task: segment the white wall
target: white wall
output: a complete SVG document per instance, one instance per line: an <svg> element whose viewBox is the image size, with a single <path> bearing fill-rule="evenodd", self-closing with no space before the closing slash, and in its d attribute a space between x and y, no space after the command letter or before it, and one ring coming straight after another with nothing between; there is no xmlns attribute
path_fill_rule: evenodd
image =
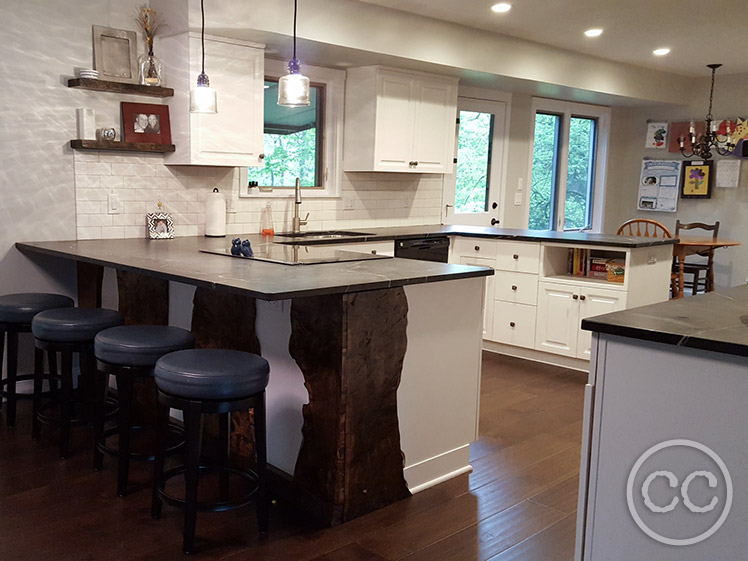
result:
<svg viewBox="0 0 748 561"><path fill-rule="evenodd" d="M636 211L639 178L643 158L683 160L680 154L657 150L644 150L644 142L647 119L669 121L703 120L708 108L709 78L693 82L692 101L686 106L664 106L644 108L618 108L613 111L611 138L611 152L608 176L605 232L614 233L622 222L630 218L648 218L657 220L673 230L677 218L686 223L697 221L711 223L720 220L720 237L739 240L742 245L735 248L721 249L716 252L715 279L718 288L745 283L748 276L748 229L745 224L748 213L748 168L742 162L740 187L736 189L714 189L711 199L678 199L678 213ZM748 101L745 96L748 85L748 75L721 75L717 72L713 113L717 119L748 116Z"/></svg>

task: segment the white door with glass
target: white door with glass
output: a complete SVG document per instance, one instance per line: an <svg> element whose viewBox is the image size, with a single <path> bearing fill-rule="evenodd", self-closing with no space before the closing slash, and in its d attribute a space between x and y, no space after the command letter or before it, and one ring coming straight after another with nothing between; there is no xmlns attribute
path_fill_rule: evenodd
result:
<svg viewBox="0 0 748 561"><path fill-rule="evenodd" d="M454 224L499 227L503 211L501 206L505 169L505 130L507 103L500 101L493 101L459 98L456 151L456 163L454 173L444 176L444 192L442 214L444 224Z"/></svg>
<svg viewBox="0 0 748 561"><path fill-rule="evenodd" d="M604 181L610 110L604 107L579 104L537 98L533 102L534 119L528 228L534 230L581 231L601 231L604 190Z"/></svg>

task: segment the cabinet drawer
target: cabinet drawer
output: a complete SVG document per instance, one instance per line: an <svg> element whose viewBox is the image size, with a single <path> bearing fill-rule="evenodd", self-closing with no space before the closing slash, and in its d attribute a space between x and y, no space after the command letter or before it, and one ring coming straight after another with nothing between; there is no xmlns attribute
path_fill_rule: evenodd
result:
<svg viewBox="0 0 748 561"><path fill-rule="evenodd" d="M492 339L498 342L521 347L533 348L535 340L536 320L536 306L499 301L494 301L494 309Z"/></svg>
<svg viewBox="0 0 748 561"><path fill-rule="evenodd" d="M376 241L372 242L349 243L319 246L317 247L328 247L344 251L367 253L390 256L394 256L394 241Z"/></svg>
<svg viewBox="0 0 748 561"><path fill-rule="evenodd" d="M496 258L499 241L479 238L453 238L453 254L460 257L466 256L477 257L493 260ZM454 262L460 262L458 257Z"/></svg>
<svg viewBox="0 0 748 561"><path fill-rule="evenodd" d="M539 273L540 249L540 244L532 242L500 242L498 246L497 259L497 263L495 268L509 271L531 273Z"/></svg>
<svg viewBox="0 0 748 561"><path fill-rule="evenodd" d="M518 273L499 270L495 272L494 281L495 288L494 297L496 300L531 305L537 305L538 275L527 273Z"/></svg>

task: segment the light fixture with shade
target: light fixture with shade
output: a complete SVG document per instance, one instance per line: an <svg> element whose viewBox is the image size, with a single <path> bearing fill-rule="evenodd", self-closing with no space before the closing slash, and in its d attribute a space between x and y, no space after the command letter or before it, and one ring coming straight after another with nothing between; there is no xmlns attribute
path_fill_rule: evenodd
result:
<svg viewBox="0 0 748 561"><path fill-rule="evenodd" d="M729 119L726 125L725 135L720 138L719 127L719 123L713 123L712 110L713 95L716 69L722 66L721 64L710 64L706 66L711 69L711 83L708 112L705 119L705 123L704 134L697 136L694 122L690 121L689 132L689 138L691 145L691 153L687 154L685 150L685 138L682 136L678 138L680 151L684 157L689 158L694 157L705 160L709 160L712 156L711 149L714 148L718 154L723 156L731 154L736 145L731 141L731 127Z"/></svg>
<svg viewBox="0 0 748 561"><path fill-rule="evenodd" d="M201 51L202 59L201 72L197 79L197 86L190 91L190 113L217 113L217 95L215 90L210 87L210 82L208 77L205 73L205 23L204 0L201 0Z"/></svg>
<svg viewBox="0 0 748 561"><path fill-rule="evenodd" d="M300 68L299 61L296 56L296 34L297 6L298 0L294 0L293 39L293 57L288 64L288 73L279 79L278 92L278 105L289 107L310 106L310 83L309 78L300 73Z"/></svg>

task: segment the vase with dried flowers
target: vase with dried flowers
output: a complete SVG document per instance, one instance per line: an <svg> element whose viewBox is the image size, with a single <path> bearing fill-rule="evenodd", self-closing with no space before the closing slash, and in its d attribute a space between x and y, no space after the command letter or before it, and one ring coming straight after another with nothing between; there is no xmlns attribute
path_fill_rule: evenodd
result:
<svg viewBox="0 0 748 561"><path fill-rule="evenodd" d="M142 31L146 41L146 53L138 58L140 83L149 86L165 86L165 75L162 62L154 56L153 49L154 36L162 22L156 11L150 8L146 5L142 5L136 14L135 19Z"/></svg>

